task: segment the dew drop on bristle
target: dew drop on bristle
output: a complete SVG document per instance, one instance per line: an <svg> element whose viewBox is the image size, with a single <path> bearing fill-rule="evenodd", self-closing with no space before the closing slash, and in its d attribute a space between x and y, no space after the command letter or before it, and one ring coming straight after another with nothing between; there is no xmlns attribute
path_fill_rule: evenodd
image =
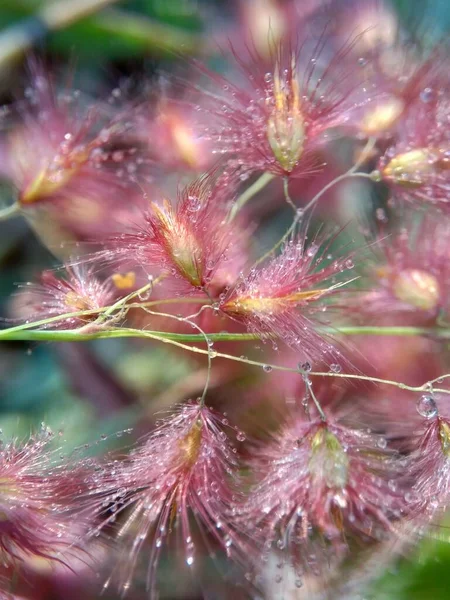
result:
<svg viewBox="0 0 450 600"><path fill-rule="evenodd" d="M421 91L420 96L422 102L427 103L431 102L433 99L434 95L434 91L431 87L426 87Z"/></svg>
<svg viewBox="0 0 450 600"><path fill-rule="evenodd" d="M246 436L243 431L239 431L236 436L236 439L240 442L244 442L246 438Z"/></svg>
<svg viewBox="0 0 450 600"><path fill-rule="evenodd" d="M264 372L268 373L272 371L272 367L269 365L264 365L263 368Z"/></svg>
<svg viewBox="0 0 450 600"><path fill-rule="evenodd" d="M382 449L386 449L387 445L387 441L386 438L382 437L380 437L377 442L377 444L378 448Z"/></svg>
<svg viewBox="0 0 450 600"><path fill-rule="evenodd" d="M417 410L420 415L428 419L435 418L438 414L438 409L435 401L433 396L427 394L421 396L417 403Z"/></svg>

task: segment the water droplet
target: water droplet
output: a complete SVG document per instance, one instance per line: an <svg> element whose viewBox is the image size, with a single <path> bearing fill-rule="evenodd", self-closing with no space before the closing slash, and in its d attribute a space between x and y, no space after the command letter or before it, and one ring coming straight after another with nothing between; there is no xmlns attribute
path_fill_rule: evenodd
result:
<svg viewBox="0 0 450 600"><path fill-rule="evenodd" d="M245 432L239 431L236 436L237 440L240 442L244 442L246 438Z"/></svg>
<svg viewBox="0 0 450 600"><path fill-rule="evenodd" d="M420 99L421 97L422 102L427 103L431 102L433 100L434 94L434 90L429 87L425 87L420 94Z"/></svg>
<svg viewBox="0 0 450 600"><path fill-rule="evenodd" d="M340 373L342 369L341 365L340 365L336 363L334 364L330 364L330 371L334 373Z"/></svg>
<svg viewBox="0 0 450 600"><path fill-rule="evenodd" d="M377 444L378 448L383 449L385 449L387 446L387 441L384 437L380 437L377 442Z"/></svg>
<svg viewBox="0 0 450 600"><path fill-rule="evenodd" d="M429 419L438 416L438 409L433 396L429 395L422 395L417 403L417 410L420 415L424 417Z"/></svg>
<svg viewBox="0 0 450 600"><path fill-rule="evenodd" d="M268 373L272 371L272 366L268 365L264 365L263 368L264 371Z"/></svg>
<svg viewBox="0 0 450 600"><path fill-rule="evenodd" d="M397 485L396 481L391 479L391 480L388 481L388 487L390 490L395 492L397 488Z"/></svg>
<svg viewBox="0 0 450 600"><path fill-rule="evenodd" d="M347 259L344 264L346 268L350 269L354 267L354 263L352 259Z"/></svg>
<svg viewBox="0 0 450 600"><path fill-rule="evenodd" d="M303 362L305 363L299 363L298 366L299 370L306 372L311 372L312 368L312 367L311 363L307 362Z"/></svg>
<svg viewBox="0 0 450 600"><path fill-rule="evenodd" d="M186 558L186 562L188 566L191 566L192 565L194 561L194 557L193 556L189 556Z"/></svg>

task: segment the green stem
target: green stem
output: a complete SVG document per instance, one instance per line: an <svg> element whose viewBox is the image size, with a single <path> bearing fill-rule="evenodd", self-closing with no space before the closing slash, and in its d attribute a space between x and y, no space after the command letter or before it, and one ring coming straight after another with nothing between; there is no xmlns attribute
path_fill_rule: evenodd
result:
<svg viewBox="0 0 450 600"><path fill-rule="evenodd" d="M80 334L75 331L59 331L55 332L35 331L16 332L16 336L10 337L3 335L0 339L25 339L29 341L79 341L91 339L99 339L109 337L139 337L170 344L197 354L207 355L211 358L221 358L263 368L269 366L273 369L284 372L300 373L298 369L290 367L265 363L239 356L221 353L210 349L206 350L195 346L184 345L181 340L190 342L197 341L204 341L203 335L193 334L187 334L165 333L141 330L127 329L116 329L118 330L102 331L89 333L85 332ZM450 374L443 375L420 386L410 386L400 382L352 373L337 373L331 372L309 372L307 377L333 377L358 380L388 385L413 392L428 392L432 390L436 393L450 394L450 390L443 388L434 388L433 383L441 382L445 379L450 378ZM232 341L245 339L250 340L256 337L251 334L233 334L224 333L207 335L211 341ZM446 329L446 334L450 337L450 332ZM421 328L404 328L409 330ZM399 328L383 328L387 329L401 329ZM7 330L0 333L5 334Z"/></svg>
<svg viewBox="0 0 450 600"><path fill-rule="evenodd" d="M80 329L70 330L39 330L16 327L0 331L0 341L44 341L67 342L130 337L153 337L187 343L203 342L206 337L202 334L189 334L141 330L130 328L120 328L108 329L92 325L92 331L89 331L89 324ZM354 335L399 336L409 337L414 336L429 336L443 340L450 339L450 329L418 327L389 326L385 327L365 326L345 326L347 327L321 329L321 331L331 334ZM250 341L260 339L259 335L248 333L206 333L208 340L215 342L227 342Z"/></svg>
<svg viewBox="0 0 450 600"><path fill-rule="evenodd" d="M201 334L187 334L142 330L127 328L105 329L93 329L93 331L88 331L85 325L82 331L78 330L17 330L16 328L0 331L0 341L26 341L71 342L104 339L135 337L156 337L162 340L170 340L189 343L201 342L205 342L205 336ZM217 333L215 334L207 334L207 339L211 341L249 341L261 338L255 334L243 334Z"/></svg>
<svg viewBox="0 0 450 600"><path fill-rule="evenodd" d="M426 327L404 326L385 326L381 327L377 326L341 326L343 327L330 328L326 330L326 333L334 334L332 333L347 335L363 335L386 336L402 336L406 337L419 336L429 336L441 339L450 339L450 329L438 327Z"/></svg>
<svg viewBox="0 0 450 600"><path fill-rule="evenodd" d="M270 181L274 179L274 175L270 173L263 173L254 183L241 194L232 207L228 218L228 222L230 222L234 219L237 214L247 202L267 185Z"/></svg>

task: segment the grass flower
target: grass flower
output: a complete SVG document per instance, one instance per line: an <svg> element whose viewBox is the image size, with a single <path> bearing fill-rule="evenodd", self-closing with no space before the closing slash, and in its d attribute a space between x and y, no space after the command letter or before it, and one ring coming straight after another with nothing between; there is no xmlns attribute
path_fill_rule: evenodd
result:
<svg viewBox="0 0 450 600"><path fill-rule="evenodd" d="M105 473L107 482L96 486L93 491L94 498L99 493L101 497L101 507L113 507L114 518L128 506L127 515L117 534L118 543L124 544L124 556L117 568L119 582L124 593L129 587L139 554L147 542L149 546L147 577L147 586L153 598L157 592L156 572L161 552L173 537L178 538L186 566L195 567L196 557L196 542L194 522L203 534L207 533L228 554L233 552L238 534L230 524L230 508L237 492L238 472L233 447L218 415L195 401L182 406L176 414L162 422L141 446L130 453L129 457L119 466L116 461ZM105 518L102 527L106 526L111 519Z"/></svg>
<svg viewBox="0 0 450 600"><path fill-rule="evenodd" d="M59 277L57 272L49 271L42 273L39 284L29 284L26 289L25 296L25 311L28 320L39 320L82 311L90 311L87 315L75 317L69 317L49 323L46 327L67 328L79 327L97 318L103 308L112 304L117 297L117 290L111 280L102 281L95 276L93 267L78 266L66 267L65 276Z"/></svg>
<svg viewBox="0 0 450 600"><path fill-rule="evenodd" d="M277 338L298 350L303 351L307 358L321 359L339 355L339 351L320 335L320 325L330 306L326 306L322 301L335 295L343 284L337 282L337 275L354 267L350 255L334 258L328 254L328 244L323 245L324 237L319 235L308 244L305 236L300 236L286 245L280 255L270 260L267 265L260 268L254 268L231 289L221 304L221 310L231 317L245 324L248 330L264 336Z"/></svg>

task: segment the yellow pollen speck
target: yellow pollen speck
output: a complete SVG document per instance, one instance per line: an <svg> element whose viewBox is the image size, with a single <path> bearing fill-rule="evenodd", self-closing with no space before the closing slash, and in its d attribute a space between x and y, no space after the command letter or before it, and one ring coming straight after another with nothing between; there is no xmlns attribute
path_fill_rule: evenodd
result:
<svg viewBox="0 0 450 600"><path fill-rule="evenodd" d="M124 274L118 273L113 274L111 278L116 288L120 290L128 289L134 286L136 281L136 277L135 272L131 271Z"/></svg>

